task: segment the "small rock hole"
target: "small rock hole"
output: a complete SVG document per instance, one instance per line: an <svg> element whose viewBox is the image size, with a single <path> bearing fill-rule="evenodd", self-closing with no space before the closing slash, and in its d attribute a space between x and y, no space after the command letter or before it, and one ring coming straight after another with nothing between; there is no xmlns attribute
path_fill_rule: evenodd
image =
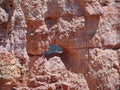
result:
<svg viewBox="0 0 120 90"><path fill-rule="evenodd" d="M13 7L12 3L11 5L10 3L10 7Z"/></svg>

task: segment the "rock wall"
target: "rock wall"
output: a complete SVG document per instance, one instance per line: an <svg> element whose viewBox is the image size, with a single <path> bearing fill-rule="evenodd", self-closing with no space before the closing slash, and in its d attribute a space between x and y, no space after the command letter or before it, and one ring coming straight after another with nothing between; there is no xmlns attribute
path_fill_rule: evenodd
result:
<svg viewBox="0 0 120 90"><path fill-rule="evenodd" d="M15 89L16 90L119 90L120 88L120 0L58 0L1 0L0 3L0 48L1 46L0 53L0 64L10 62L6 67L0 65L1 70L0 71L0 88L3 90ZM44 52L48 49L50 44L59 45L63 50L63 54L53 54L49 55L50 59L44 56ZM9 59L3 59L2 51L11 55L15 58L16 62L12 67L17 69L12 69L6 70L7 67L11 67L11 63L13 59L7 60ZM5 76L2 73L4 69L5 68L6 75L10 74L12 78L2 78ZM15 77L12 73L16 73L19 77ZM1 84L2 81L5 81L5 84ZM5 54L6 57L9 57L9 55ZM53 57L57 55L58 57ZM11 73L7 72L11 71Z"/></svg>

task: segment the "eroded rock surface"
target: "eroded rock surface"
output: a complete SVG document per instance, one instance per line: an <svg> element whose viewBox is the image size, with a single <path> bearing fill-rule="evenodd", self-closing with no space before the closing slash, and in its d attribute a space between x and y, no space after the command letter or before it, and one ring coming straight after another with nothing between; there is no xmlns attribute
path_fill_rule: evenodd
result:
<svg viewBox="0 0 120 90"><path fill-rule="evenodd" d="M120 0L1 0L0 3L0 65L0 81L0 89L7 90L11 89L20 90L119 90L120 88ZM64 53L55 53L48 55L44 55L45 51L49 49L49 44L57 45L61 47ZM6 80L7 77L10 80ZM2 83L3 80L6 83ZM17 84L13 84L14 81ZM10 85L6 85L7 82ZM53 57L57 55L58 57ZM1 73L5 73L4 75Z"/></svg>
<svg viewBox="0 0 120 90"><path fill-rule="evenodd" d="M17 90L25 90L23 89L32 90L59 90L57 89L62 90L89 90L87 83L84 76L82 74L78 74L72 73L66 69L66 68L59 57L54 57L49 59L49 61L48 61L45 59L41 57L42 58L38 58L37 62L36 60L35 62L31 67L29 71L28 79L26 87L25 85L22 87L16 87Z"/></svg>
<svg viewBox="0 0 120 90"><path fill-rule="evenodd" d="M14 55L2 47L0 47L0 86L3 85L7 86L11 86L16 84L16 79L20 78L21 77L22 67L19 62L17 58L14 57Z"/></svg>

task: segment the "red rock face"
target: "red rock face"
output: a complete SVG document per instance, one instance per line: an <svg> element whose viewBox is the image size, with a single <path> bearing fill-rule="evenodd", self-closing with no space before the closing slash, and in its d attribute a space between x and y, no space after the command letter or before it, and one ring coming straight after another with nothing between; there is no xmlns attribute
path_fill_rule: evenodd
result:
<svg viewBox="0 0 120 90"><path fill-rule="evenodd" d="M60 0L62 1L56 0L1 0L0 3L0 47L2 47L0 50L0 89L5 90L13 89L18 90L119 90L120 88L120 0ZM63 53L61 54L56 53L48 55L49 59L47 60L44 54L50 44L54 44L59 46L63 49ZM1 78L8 75L13 78L9 78L7 81L6 78ZM6 65L3 68L2 64ZM2 84L3 80L6 83ZM16 62L13 65L12 62ZM16 79L16 75L19 76ZM57 55L58 57L53 57ZM1 74L7 72L3 75Z"/></svg>
<svg viewBox="0 0 120 90"><path fill-rule="evenodd" d="M3 87L9 88L9 86L15 85L16 81L15 83L15 80L21 77L21 66L17 58L16 58L8 51L2 47L0 47L0 86L5 86Z"/></svg>

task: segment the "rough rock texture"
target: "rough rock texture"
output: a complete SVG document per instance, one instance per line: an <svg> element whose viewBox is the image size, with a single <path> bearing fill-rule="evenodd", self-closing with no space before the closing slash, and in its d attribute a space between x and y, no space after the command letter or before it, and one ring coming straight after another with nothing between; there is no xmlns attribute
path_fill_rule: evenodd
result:
<svg viewBox="0 0 120 90"><path fill-rule="evenodd" d="M2 47L0 47L0 85L3 85L8 86L15 85L16 81L16 79L20 78L22 74L21 75L22 71L22 67L19 62L17 58L16 58L9 52Z"/></svg>
<svg viewBox="0 0 120 90"><path fill-rule="evenodd" d="M90 61L88 61L89 67L88 74L87 78L89 82L87 83L90 83L89 86L90 84L90 87L94 89L93 86L91 86L91 82L93 84L95 84L93 85L99 89L106 90L116 90L116 87L119 87L120 83L120 73L119 60L118 62L119 58L117 51L109 49L110 50L103 50L95 48L96 49L90 49Z"/></svg>
<svg viewBox="0 0 120 90"><path fill-rule="evenodd" d="M17 87L14 89L19 90L25 90L23 89L32 90L89 90L87 83L83 75L82 74L78 74L72 73L66 69L66 68L59 57L54 57L48 60L50 61L48 61L45 59L41 57L42 58L38 58L37 61L35 61L33 65L30 66L28 77L27 85L23 85L22 87Z"/></svg>
<svg viewBox="0 0 120 90"><path fill-rule="evenodd" d="M120 0L0 0L0 62L0 80L2 79L4 80L0 81L0 89L7 90L14 88L18 90L119 90L120 88ZM50 44L54 44L59 46L63 49L63 53L61 54L54 53L47 56L44 55L44 52L48 49ZM10 84L5 86L1 83L3 81ZM5 77L11 79L10 83ZM6 74L2 76L2 72L5 72ZM11 70L11 65L15 68ZM56 55L60 57L52 57ZM16 62L13 65L12 62ZM14 81L17 84L13 84ZM10 78L8 76L9 74Z"/></svg>

